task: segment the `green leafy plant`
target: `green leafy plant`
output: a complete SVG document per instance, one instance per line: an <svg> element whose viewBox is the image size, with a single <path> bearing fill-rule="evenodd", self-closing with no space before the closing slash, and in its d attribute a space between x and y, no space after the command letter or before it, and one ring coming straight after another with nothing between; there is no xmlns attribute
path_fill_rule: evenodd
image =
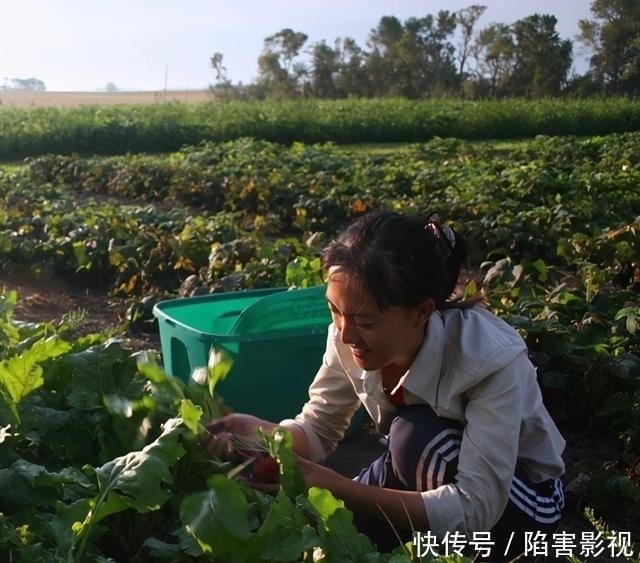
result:
<svg viewBox="0 0 640 563"><path fill-rule="evenodd" d="M379 205L418 214L435 207L472 244L471 267L480 265L478 279L469 280L467 291L484 290L488 307L517 328L529 346L549 409L570 440L596 436L610 445L617 462L591 472L581 498L606 518L637 529L637 460L640 453L639 313L640 261L638 234L640 136L637 131L593 136L538 136L514 143L461 141L498 129L511 136L522 115L544 115L546 107L579 131L588 108L590 124L633 122L634 104L618 101L568 108L563 118L559 108L516 101L506 104L454 105L410 104L395 99L320 105L312 111L303 105L224 105L230 120L216 113L220 108L163 107L159 110L81 110L64 117L34 110L30 129L10 110L2 115L22 128L0 152L16 155L28 148L29 160L0 169L0 267L21 264L40 277L62 275L81 286L102 287L110 296L130 300L127 322L153 326L152 306L159 298L287 285L300 287L320 284L319 247L351 219ZM249 537L259 536L259 517L268 513L269 499L236 483L223 483L229 468L204 459L192 442L200 427L196 416L212 417L220 411L209 384L178 387L157 368L143 367L104 333L67 341L82 318L82 311L71 311L57 324L18 323L13 317L18 295L9 291L0 298L0 478L2 482L0 540L5 558L52 561L80 548L72 535L55 536L71 522L88 522L80 537L85 557L109 557L105 544L120 546L114 560L179 559L209 557L179 521L178 508L188 493L210 495L206 481L211 476L225 494L246 498ZM172 494L159 509L138 512L139 504L87 521L88 500L98 498L98 468L148 447L162 435L164 422L181 418L178 443L184 451L167 469L173 480L161 480L157 487ZM158 143L152 136L166 126L191 141L187 146ZM416 144L341 146L335 143L387 140L385 131ZM286 131L305 131L321 144L290 143ZM300 510L301 495L279 499L283 512ZM141 154L143 147L160 147L168 154ZM302 515L320 538L307 506ZM327 120L323 125L312 121L318 108ZM412 134L388 127L395 119ZM125 145L136 149L123 156L115 154ZM292 535L298 547L307 545L302 537ZM215 116L220 132L206 125ZM427 138L415 136L428 123ZM143 530L132 540L130 529ZM51 154L62 145L65 155ZM457 133L457 139L436 136Z"/></svg>

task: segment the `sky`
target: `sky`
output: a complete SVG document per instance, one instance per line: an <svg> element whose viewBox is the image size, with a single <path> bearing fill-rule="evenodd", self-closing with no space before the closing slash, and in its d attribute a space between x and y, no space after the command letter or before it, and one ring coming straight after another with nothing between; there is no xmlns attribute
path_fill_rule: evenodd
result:
<svg viewBox="0 0 640 563"><path fill-rule="evenodd" d="M351 37L365 50L368 36L383 16L395 16L403 22L412 17L435 16L441 10L455 11L477 4L488 7L475 28L479 29L495 22L509 24L536 13L554 15L558 21L556 29L562 39L574 39L578 32L578 20L593 18L589 8L592 0L430 0L0 0L3 27L0 31L0 87L12 79L36 78L43 81L48 91L89 91L104 90L109 82L122 90L158 90L205 89L216 80L209 59L216 52L223 53L223 64L232 83L251 83L257 76L257 60L263 49L266 38L286 28L308 35L306 48L323 40L332 47L337 38ZM574 66L579 74L587 69L583 57L576 56L574 46Z"/></svg>

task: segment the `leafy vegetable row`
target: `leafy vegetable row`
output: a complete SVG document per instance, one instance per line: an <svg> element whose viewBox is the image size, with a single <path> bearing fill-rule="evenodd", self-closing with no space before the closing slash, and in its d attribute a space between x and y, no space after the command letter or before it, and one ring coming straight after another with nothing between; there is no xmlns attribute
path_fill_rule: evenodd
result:
<svg viewBox="0 0 640 563"><path fill-rule="evenodd" d="M0 181L0 262L32 264L36 276L49 269L84 283L101 283L115 294L133 297L131 321L150 319L150 306L159 297L318 282L317 249L349 219L379 204L418 213L434 208L472 241L474 251L467 291L474 291L482 281L490 307L520 330L529 346L553 414L569 435L601 436L616 446L618 461L592 480L586 496L595 508L617 507L606 515L618 529L638 529L640 475L636 461L640 452L640 306L638 294L640 287L640 132L593 137L541 137L512 144L472 143L445 138L398 148L341 148L334 145L283 145L248 138L222 143L203 143L162 156L137 155L120 157L42 156L4 169Z"/></svg>
<svg viewBox="0 0 640 563"><path fill-rule="evenodd" d="M0 160L13 160L35 155L80 153L110 155L146 152L155 153L173 151L202 141L221 142L247 137L287 144L301 142L309 144L329 142L343 143L373 143L424 142L440 136L467 139L519 139L542 135L572 135L589 136L637 130L640 124L640 102L629 98L587 99L551 99L535 101L520 99L469 101L436 98L411 101L400 98L380 99L318 100L239 102L217 102L193 104L169 103L147 106L88 106L69 108L0 108Z"/></svg>

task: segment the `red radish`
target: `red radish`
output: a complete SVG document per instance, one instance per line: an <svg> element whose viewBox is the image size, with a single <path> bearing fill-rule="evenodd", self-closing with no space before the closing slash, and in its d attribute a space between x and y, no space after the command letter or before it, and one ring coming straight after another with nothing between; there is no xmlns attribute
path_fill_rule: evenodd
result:
<svg viewBox="0 0 640 563"><path fill-rule="evenodd" d="M278 462L273 458L265 454L259 454L252 465L251 479L261 483L278 483L280 470Z"/></svg>
<svg viewBox="0 0 640 563"><path fill-rule="evenodd" d="M244 460L262 454L257 454L255 451L250 449L237 448L236 447L235 452L240 458Z"/></svg>

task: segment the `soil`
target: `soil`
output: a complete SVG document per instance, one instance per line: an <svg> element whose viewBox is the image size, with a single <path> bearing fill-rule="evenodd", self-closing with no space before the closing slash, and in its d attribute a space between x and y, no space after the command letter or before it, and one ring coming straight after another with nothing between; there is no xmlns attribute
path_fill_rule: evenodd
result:
<svg viewBox="0 0 640 563"><path fill-rule="evenodd" d="M81 310L85 312L84 318L74 329L79 335L110 330L133 350L160 350L159 336L155 330L144 331L127 329L125 323L127 304L124 300L114 298L105 291L98 288L81 290L70 281L47 275L36 276L32 270L25 266L7 266L0 269L0 291L17 290L18 301L13 317L17 321L59 324L68 313ZM345 476L353 477L384 450L381 440L370 424L365 422L361 429L348 436L333 455L327 461L327 465ZM569 483L581 473L587 473L603 464L610 453L601 448L594 449L594 445L568 439L568 445L565 457L567 468L565 483ZM581 515L578 499L569 486L567 493L568 509L558 531L574 535L579 543L581 531L592 530ZM537 558L536 561L559 562L567 559L550 557ZM623 560L600 556L597 561L609 562ZM519 558L522 563L528 560Z"/></svg>
<svg viewBox="0 0 640 563"><path fill-rule="evenodd" d="M87 334L111 331L134 350L155 349L159 350L159 336L153 331L132 330L125 327L126 312L128 305L124 299L112 298L104 288L79 288L70 281L45 273L36 273L27 266L9 264L0 269L0 291L15 290L18 294L18 302L14 310L13 319L22 322L51 323L57 326L69 313L81 311L83 316L73 330L78 334Z"/></svg>

